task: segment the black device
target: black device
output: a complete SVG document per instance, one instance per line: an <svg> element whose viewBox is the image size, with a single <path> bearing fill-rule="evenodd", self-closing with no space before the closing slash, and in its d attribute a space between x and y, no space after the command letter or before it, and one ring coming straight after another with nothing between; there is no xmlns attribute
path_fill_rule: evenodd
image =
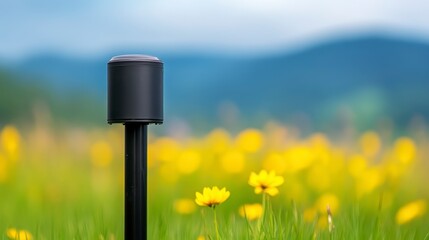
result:
<svg viewBox="0 0 429 240"><path fill-rule="evenodd" d="M122 55L113 57L108 63L108 72L107 121L109 124L120 123L124 124L125 128L125 229L125 240L136 240L147 239L147 126L152 123L157 124L163 123L163 65L162 61L155 57L146 55L139 55Z"/></svg>

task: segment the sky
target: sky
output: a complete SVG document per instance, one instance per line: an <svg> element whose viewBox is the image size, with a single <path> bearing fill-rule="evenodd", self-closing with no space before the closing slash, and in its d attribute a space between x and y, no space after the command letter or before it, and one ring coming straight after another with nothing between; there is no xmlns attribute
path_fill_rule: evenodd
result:
<svg viewBox="0 0 429 240"><path fill-rule="evenodd" d="M45 52L84 56L90 56L123 49L152 49L168 51L180 51L225 52L229 53L252 54L294 48L326 39L369 32L380 32L386 34L397 34L429 41L429 1L421 0L361 0L357 1L341 0L197 0L122 0L77 0L69 1L47 0L0 0L0 58L4 59L21 58Z"/></svg>

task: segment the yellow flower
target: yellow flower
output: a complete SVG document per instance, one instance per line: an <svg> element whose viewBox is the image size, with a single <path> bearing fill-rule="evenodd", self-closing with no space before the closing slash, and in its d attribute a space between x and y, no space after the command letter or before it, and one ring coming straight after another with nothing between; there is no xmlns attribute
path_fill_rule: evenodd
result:
<svg viewBox="0 0 429 240"><path fill-rule="evenodd" d="M371 131L367 131L369 132L366 132L360 137L359 142L362 151L365 156L371 158L376 156L379 152L381 148L381 141L379 135L376 133Z"/></svg>
<svg viewBox="0 0 429 240"><path fill-rule="evenodd" d="M191 199L179 199L175 201L174 202L174 210L179 213L182 214L188 214L192 213L195 209L195 205Z"/></svg>
<svg viewBox="0 0 429 240"><path fill-rule="evenodd" d="M14 126L10 125L6 125L0 133L0 139L1 143L0 147L2 147L5 152L12 160L16 160L18 158L20 146L21 138L19 132Z"/></svg>
<svg viewBox="0 0 429 240"><path fill-rule="evenodd" d="M326 212L327 208L328 205L331 213L332 212L334 214L336 213L339 207L339 201L336 195L328 193L326 193L317 199L315 206L319 211L321 213L322 213Z"/></svg>
<svg viewBox="0 0 429 240"><path fill-rule="evenodd" d="M6 233L9 239L16 240L32 240L33 238L30 232L29 232L25 230L18 230L14 228L11 228L7 229Z"/></svg>
<svg viewBox="0 0 429 240"><path fill-rule="evenodd" d="M90 152L92 164L96 167L105 168L103 167L108 167L112 161L113 157L113 154L112 149L108 142L101 140L96 142L91 146Z"/></svg>
<svg viewBox="0 0 429 240"><path fill-rule="evenodd" d="M358 155L353 155L348 162L348 169L350 173L353 177L359 178L364 172L367 168L368 167L367 160L364 156Z"/></svg>
<svg viewBox="0 0 429 240"><path fill-rule="evenodd" d="M218 128L209 133L206 137L205 140L207 147L215 153L221 153L227 150L229 147L231 143L231 139L230 135L226 130Z"/></svg>
<svg viewBox="0 0 429 240"><path fill-rule="evenodd" d="M155 145L156 151L151 153L157 158L155 159L157 159L163 162L169 162L175 160L179 154L181 148L178 142L172 138L167 137L163 137L156 140L154 147Z"/></svg>
<svg viewBox="0 0 429 240"><path fill-rule="evenodd" d="M255 129L246 129L239 134L236 139L236 143L239 149L249 153L255 153L259 151L262 147L264 143L264 137L262 133L259 130Z"/></svg>
<svg viewBox="0 0 429 240"><path fill-rule="evenodd" d="M401 137L395 141L394 148L394 153L397 159L402 163L406 165L412 163L416 156L417 152L417 148L413 140L409 138L405 137Z"/></svg>
<svg viewBox="0 0 429 240"><path fill-rule="evenodd" d="M373 192L376 188L383 184L384 180L385 182L385 177L383 173L381 168L372 167L364 171L359 177L359 178L356 183L356 190L358 197L362 197L366 194Z"/></svg>
<svg viewBox="0 0 429 240"><path fill-rule="evenodd" d="M277 187L283 184L284 180L282 176L276 176L275 172L271 170L268 174L266 170L261 170L259 174L257 174L254 172L251 173L248 183L252 186L255 187L255 193L258 194L263 193L261 192L266 193L272 196L273 196L277 195L279 191L278 191Z"/></svg>
<svg viewBox="0 0 429 240"><path fill-rule="evenodd" d="M220 191L218 187L214 186L214 187L210 189L211 188L205 187L203 190L203 194L199 193L201 192L196 192L196 197L195 201L198 205L203 206L214 207L225 201L229 198L230 194L231 193L224 188L223 187Z"/></svg>
<svg viewBox="0 0 429 240"><path fill-rule="evenodd" d="M303 218L305 222L313 222L316 217L318 213L317 214L317 209L313 207L311 208L309 208L305 210L303 214Z"/></svg>
<svg viewBox="0 0 429 240"><path fill-rule="evenodd" d="M279 174L284 173L287 169L287 164L285 160L281 154L277 152L268 152L265 158L262 163L264 168L270 170L275 169Z"/></svg>
<svg viewBox="0 0 429 240"><path fill-rule="evenodd" d="M401 207L396 214L396 223L400 225L404 224L424 214L426 210L426 202L423 200L416 200Z"/></svg>
<svg viewBox="0 0 429 240"><path fill-rule="evenodd" d="M239 151L228 151L222 155L220 159L221 165L226 172L231 173L240 173L243 169L245 165L245 157L243 153Z"/></svg>
<svg viewBox="0 0 429 240"><path fill-rule="evenodd" d="M298 172L305 169L309 168L312 164L315 158L315 156L314 151L310 148L306 146L302 146L298 145L287 149L284 153L283 158L285 159L285 163L287 164L286 170L291 173Z"/></svg>
<svg viewBox="0 0 429 240"><path fill-rule="evenodd" d="M185 174L190 174L194 172L199 168L201 160L201 156L199 152L197 151L192 149L188 149L188 150L183 151L178 158L176 164L177 162L177 168L180 173Z"/></svg>
<svg viewBox="0 0 429 240"><path fill-rule="evenodd" d="M251 221L251 220L255 220L260 218L261 217L263 213L263 209L261 204L257 203L253 204L246 204L242 206L239 208L239 212L240 216L244 217Z"/></svg>

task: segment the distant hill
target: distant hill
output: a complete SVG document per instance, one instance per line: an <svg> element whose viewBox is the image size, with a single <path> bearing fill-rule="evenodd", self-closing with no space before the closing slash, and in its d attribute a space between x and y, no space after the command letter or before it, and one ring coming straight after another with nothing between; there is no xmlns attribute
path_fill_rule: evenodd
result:
<svg viewBox="0 0 429 240"><path fill-rule="evenodd" d="M405 126L415 115L429 119L429 69L426 65L429 61L429 44L416 41L375 36L365 36L360 38L342 39L324 43L291 53L282 53L251 59L222 59L218 58L180 61L182 59L175 59L166 73L169 77L171 99L175 101L170 111L187 116L195 116L195 113L201 113L208 118L218 119L219 105L226 106L226 113L230 102L241 112L241 120L249 118L257 118L263 122L268 116L297 124L308 124L319 127L336 127L339 121L345 118L362 128L369 128L389 118L399 126ZM166 63L172 60L167 58Z"/></svg>
<svg viewBox="0 0 429 240"><path fill-rule="evenodd" d="M52 116L64 123L73 123L82 125L94 125L100 118L100 116L104 114L105 110L99 98L95 98L81 90L70 90L54 91L53 87L49 85L49 81L35 76L30 77L25 74L9 71L11 70L0 69L0 126L10 123L19 124L29 123L34 121L38 111L48 109Z"/></svg>
<svg viewBox="0 0 429 240"><path fill-rule="evenodd" d="M0 69L0 126L9 122L18 120L23 119L28 119L32 117L32 108L33 103L36 104L39 99L46 98L51 98L48 95L48 91L44 91L40 86L35 86L31 88L27 87L25 83L18 80L19 77L3 69Z"/></svg>
<svg viewBox="0 0 429 240"><path fill-rule="evenodd" d="M217 56L158 54L165 64L165 97L166 119L179 118L200 124L204 122L208 124L216 124L228 122L233 116L221 117L225 115L238 115L239 119L246 123L264 122L271 118L301 124L306 123L318 127L333 126L344 117L364 128L372 125L387 117L392 119L398 125L404 126L416 115L429 119L429 51L429 44L411 40L371 35L357 38L341 39L323 43L295 52L287 52L252 58ZM112 54L103 56L98 59L81 59L69 58L52 54L33 57L9 67L27 76L37 76L60 95L71 90L84 92L98 100L101 109L105 110L104 102L106 95L106 64Z"/></svg>

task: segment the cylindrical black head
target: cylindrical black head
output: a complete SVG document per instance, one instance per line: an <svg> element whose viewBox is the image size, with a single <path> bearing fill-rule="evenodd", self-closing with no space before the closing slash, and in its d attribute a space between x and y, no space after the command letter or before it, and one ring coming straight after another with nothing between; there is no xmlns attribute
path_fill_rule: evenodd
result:
<svg viewBox="0 0 429 240"><path fill-rule="evenodd" d="M151 123L163 123L163 64L158 58L145 55L120 55L112 58L108 64L108 107L107 120L109 124L116 123L128 123L132 122Z"/></svg>

